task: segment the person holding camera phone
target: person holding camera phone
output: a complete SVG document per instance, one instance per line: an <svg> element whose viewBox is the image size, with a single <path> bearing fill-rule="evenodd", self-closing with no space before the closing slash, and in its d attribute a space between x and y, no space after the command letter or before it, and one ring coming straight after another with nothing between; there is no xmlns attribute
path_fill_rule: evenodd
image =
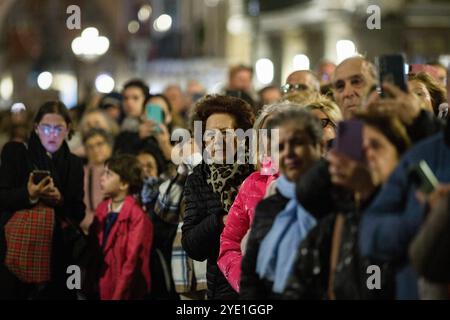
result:
<svg viewBox="0 0 450 320"><path fill-rule="evenodd" d="M170 140L170 135L172 120L172 107L169 101L166 96L159 94L157 95L152 95L149 100L146 107L146 119L145 121L147 124L146 130L148 130L148 135L154 137L158 143L160 149L164 156L166 160L171 160L172 146Z"/></svg>
<svg viewBox="0 0 450 320"><path fill-rule="evenodd" d="M148 86L141 80L136 79L128 81L125 85L122 93L124 98L124 108L125 118L121 125L121 132L115 140L114 150L114 154L120 153L137 155L138 151L147 145L153 145L159 147L165 156L166 160L170 160L172 148L170 141L170 128L172 120L172 107L166 96L162 95L150 95ZM158 117L153 117L158 114Z"/></svg>
<svg viewBox="0 0 450 320"><path fill-rule="evenodd" d="M289 285L284 294L286 299L300 299L304 298L340 300L355 299L387 299L393 296L393 281L386 265L380 265L383 281L381 290L370 291L366 286L366 269L373 261L360 257L358 247L359 222L364 215L364 209L370 204L398 163L401 156L410 146L410 141L403 126L398 119L373 111L366 113L355 113L357 119L340 123L336 146L327 155L327 162L323 161L309 171L303 179L297 182L297 199L310 213L326 212L331 214L319 222L317 227L312 230L297 250L297 258L294 272Z"/></svg>
<svg viewBox="0 0 450 320"><path fill-rule="evenodd" d="M70 232L78 232L70 227L78 226L85 214L85 206L83 202L83 168L81 159L70 153L67 143L66 138L71 136L71 127L72 123L67 109L63 103L58 101L50 101L41 106L34 119L34 127L27 144L12 142L5 145L1 156L0 179L0 298L15 299L76 299L75 292L69 291L66 284L67 276L66 272L68 266L74 264L72 242L67 240ZM49 277L43 282L35 283L29 280L42 270L28 269L30 277L24 280L23 275L19 276L10 263L8 257L9 250L14 249L7 244L9 223L18 219L17 212L28 214L34 210L42 210L37 213L44 212L47 220L38 220L51 230L50 239L46 238L48 254L45 273ZM43 234L42 225L30 225L33 232ZM39 254L37 251L30 254Z"/></svg>
<svg viewBox="0 0 450 320"><path fill-rule="evenodd" d="M448 169L450 162L450 131L449 120L444 130L416 144L405 154L383 188L367 210L362 220L359 243L362 256L374 258L396 264L395 274L396 278L396 298L401 299L419 299L417 272L412 268L408 255L409 246L423 223L427 206L419 201L417 197L417 187L408 172L410 167L424 161L426 162L440 184L450 184L450 173Z"/></svg>
<svg viewBox="0 0 450 320"><path fill-rule="evenodd" d="M409 135L413 143L415 143L440 131L443 127L443 122L435 117L434 110L427 110L426 102L418 93L413 81L408 82L405 72L405 60L403 56L398 53L393 55L384 55L377 57L379 86L380 95L377 91L372 92L368 97L365 104L366 108L370 109L374 108L385 113L399 117L407 129ZM438 102L444 99L442 91Z"/></svg>

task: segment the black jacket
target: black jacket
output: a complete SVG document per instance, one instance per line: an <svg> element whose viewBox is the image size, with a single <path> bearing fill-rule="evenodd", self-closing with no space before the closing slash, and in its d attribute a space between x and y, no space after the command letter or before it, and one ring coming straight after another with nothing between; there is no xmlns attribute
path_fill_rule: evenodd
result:
<svg viewBox="0 0 450 320"><path fill-rule="evenodd" d="M358 213L354 212L345 214L340 249L334 276L333 289L336 299L342 300L394 299L394 281L392 269L387 263L381 264L360 256L358 245L358 229L360 218ZM291 300L306 299L316 299L323 300L328 299L327 292L329 284L330 262L333 234L337 215L330 215L320 221L320 222L308 235L298 249L294 272L285 291L283 298ZM372 265L380 266L381 273L381 289L368 290L367 281L373 273L367 273L368 267Z"/></svg>
<svg viewBox="0 0 450 320"><path fill-rule="evenodd" d="M138 132L127 131L123 131L115 138L114 149L114 154L129 154L136 155L140 150L145 149L150 149L156 153L155 159L159 165L160 160L165 161L157 141L154 137L150 137L145 139L140 139Z"/></svg>
<svg viewBox="0 0 450 320"><path fill-rule="evenodd" d="M137 132L123 131L116 137L114 145L114 153L129 154L137 154L138 151L142 148L143 142L139 137L139 135Z"/></svg>
<svg viewBox="0 0 450 320"><path fill-rule="evenodd" d="M28 152L24 144L13 142L6 144L2 150L0 172L0 265L2 265L6 254L6 242L4 232L4 227L15 211L30 208L34 205L30 204L27 186L29 175L33 168ZM66 185L65 189L60 191L64 200L64 205L55 208L55 214L57 218L63 216L70 219L75 225L79 225L85 214L85 206L83 200L84 195L83 188L83 167L81 159L70 153L68 160L68 168L69 176L65 177ZM66 274L66 263L70 263L72 251L64 246L64 235L59 224L55 223L53 247L52 252L52 274L62 279ZM6 271L4 268L0 268L2 273Z"/></svg>
<svg viewBox="0 0 450 320"><path fill-rule="evenodd" d="M190 258L199 261L207 260L207 275L208 299L220 300L229 299L237 299L238 295L229 284L217 265L217 259L219 254L220 244L220 236L224 227L222 219L227 213L223 208L219 197L213 191L207 183L207 170L204 164L200 164L194 168L193 172L187 179L184 191L185 205L185 213L184 222L182 228L182 246Z"/></svg>
<svg viewBox="0 0 450 320"><path fill-rule="evenodd" d="M33 169L33 164L30 162L25 145L21 143L11 142L4 146L1 157L0 176L0 226L1 230L15 211L30 208L33 206L29 201L29 196L27 186L29 175ZM71 219L74 223L79 224L85 216L85 206L83 200L84 195L83 186L84 186L83 179L84 174L82 160L71 153L68 160L69 174L67 185L65 190L60 190L65 202L62 206L55 208L56 215L62 215Z"/></svg>
<svg viewBox="0 0 450 320"><path fill-rule="evenodd" d="M437 133L444 128L444 122L440 119L436 118L434 113L424 110L422 110L412 124L406 127L408 135L410 138L413 144L417 143L419 141Z"/></svg>
<svg viewBox="0 0 450 320"><path fill-rule="evenodd" d="M243 258L242 263L240 290L240 298L248 300L277 299L282 297L272 292L273 282L264 279L260 279L256 271L257 257L261 243L271 228L276 217L285 207L289 200L283 196L278 192L274 195L263 200L256 206L254 219L247 243L246 252Z"/></svg>

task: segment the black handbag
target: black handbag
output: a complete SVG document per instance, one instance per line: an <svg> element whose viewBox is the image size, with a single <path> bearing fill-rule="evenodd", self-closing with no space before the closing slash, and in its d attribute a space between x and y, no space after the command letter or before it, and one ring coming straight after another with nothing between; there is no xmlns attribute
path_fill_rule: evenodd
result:
<svg viewBox="0 0 450 320"><path fill-rule="evenodd" d="M82 265L88 252L88 236L85 235L80 226L74 223L70 218L58 216L57 219L60 223L62 227L62 231L64 244L66 248L71 248L71 256L72 263L78 265Z"/></svg>

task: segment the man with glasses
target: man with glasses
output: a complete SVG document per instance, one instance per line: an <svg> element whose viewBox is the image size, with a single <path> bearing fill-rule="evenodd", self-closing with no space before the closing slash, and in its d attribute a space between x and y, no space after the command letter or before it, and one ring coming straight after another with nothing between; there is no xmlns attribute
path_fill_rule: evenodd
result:
<svg viewBox="0 0 450 320"><path fill-rule="evenodd" d="M283 94L286 94L293 91L303 91L307 90L315 92L320 92L320 84L317 78L311 71L307 70L302 70L300 71L296 71L292 73L287 77L286 84L281 87Z"/></svg>

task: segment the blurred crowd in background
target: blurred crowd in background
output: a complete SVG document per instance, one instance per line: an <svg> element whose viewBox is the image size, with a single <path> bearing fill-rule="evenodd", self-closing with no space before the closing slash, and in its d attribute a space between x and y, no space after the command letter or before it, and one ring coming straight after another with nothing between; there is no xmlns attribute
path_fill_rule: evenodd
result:
<svg viewBox="0 0 450 320"><path fill-rule="evenodd" d="M0 299L158 300L313 299L323 300L374 299L450 299L450 138L448 65L434 60L405 64L419 59L402 54L370 58L357 53L354 47L338 60L317 59L317 66L296 68L278 83L273 76L285 74L266 59L258 60L254 68L246 63L229 65L224 86L217 88L215 79L207 81L186 75L182 82L153 82L139 72L123 81L111 78L100 78L98 88L112 80L113 86L103 94L89 88L75 106L67 106L61 101L52 99L33 107L26 103L16 103L0 113ZM255 129L258 148L251 150L252 141L238 141L235 134L237 129ZM75 265L81 271L70 288L66 269ZM201 123L202 140L193 139L195 121ZM237 161L236 147L243 147L246 162ZM180 132L189 132L192 138L179 142ZM273 75L261 86L261 73ZM118 91L112 91L116 83L124 83ZM439 57L446 52L436 51L430 56ZM88 65L79 65L80 70L89 71ZM73 93L81 89L66 85ZM269 135L262 136L261 129L268 129ZM205 154L215 161L205 161ZM276 143L276 150L267 147Z"/></svg>

